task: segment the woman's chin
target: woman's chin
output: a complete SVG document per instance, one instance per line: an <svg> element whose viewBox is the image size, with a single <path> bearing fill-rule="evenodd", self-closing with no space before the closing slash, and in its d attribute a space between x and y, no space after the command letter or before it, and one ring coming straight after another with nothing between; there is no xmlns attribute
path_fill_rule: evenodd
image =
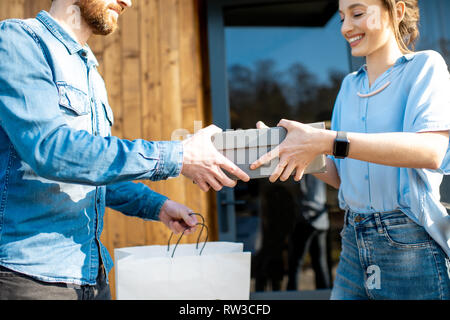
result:
<svg viewBox="0 0 450 320"><path fill-rule="evenodd" d="M363 57L367 55L363 50L359 50L358 48L353 48L351 52L352 56L357 57Z"/></svg>

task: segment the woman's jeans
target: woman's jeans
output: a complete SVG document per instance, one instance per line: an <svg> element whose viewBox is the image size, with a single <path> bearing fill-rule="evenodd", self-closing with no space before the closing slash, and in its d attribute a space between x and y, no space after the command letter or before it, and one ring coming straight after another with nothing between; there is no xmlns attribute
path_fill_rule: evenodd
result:
<svg viewBox="0 0 450 320"><path fill-rule="evenodd" d="M450 261L442 249L428 234L425 229L417 224L400 211L368 214L358 214L347 210L343 229L341 233L342 241L342 248L336 276L331 296L333 300L349 299L353 300L376 299L395 299L399 300L424 299L446 300L450 299Z"/></svg>

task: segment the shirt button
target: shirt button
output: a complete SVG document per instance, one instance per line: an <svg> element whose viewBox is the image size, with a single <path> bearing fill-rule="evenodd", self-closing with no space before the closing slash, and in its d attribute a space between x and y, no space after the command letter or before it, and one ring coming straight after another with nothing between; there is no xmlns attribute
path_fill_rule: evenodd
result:
<svg viewBox="0 0 450 320"><path fill-rule="evenodd" d="M354 220L354 221L358 223L362 221L362 217L359 215L357 215Z"/></svg>
<svg viewBox="0 0 450 320"><path fill-rule="evenodd" d="M100 204L100 199L97 199L97 204Z"/></svg>
<svg viewBox="0 0 450 320"><path fill-rule="evenodd" d="M362 117L362 121L365 121L367 119L364 117Z"/></svg>
<svg viewBox="0 0 450 320"><path fill-rule="evenodd" d="M369 178L369 176L367 175L365 175L365 179L368 180Z"/></svg>
<svg viewBox="0 0 450 320"><path fill-rule="evenodd" d="M82 51L81 54L83 57L87 57L87 53L84 51Z"/></svg>

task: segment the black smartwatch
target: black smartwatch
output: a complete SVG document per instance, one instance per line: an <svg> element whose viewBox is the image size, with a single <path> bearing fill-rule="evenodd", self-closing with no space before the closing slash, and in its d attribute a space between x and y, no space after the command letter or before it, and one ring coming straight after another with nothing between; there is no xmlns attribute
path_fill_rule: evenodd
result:
<svg viewBox="0 0 450 320"><path fill-rule="evenodd" d="M347 157L349 152L349 147L350 143L347 137L347 132L342 131L338 131L336 137L334 141L333 151L333 155L334 157L339 159L343 159Z"/></svg>

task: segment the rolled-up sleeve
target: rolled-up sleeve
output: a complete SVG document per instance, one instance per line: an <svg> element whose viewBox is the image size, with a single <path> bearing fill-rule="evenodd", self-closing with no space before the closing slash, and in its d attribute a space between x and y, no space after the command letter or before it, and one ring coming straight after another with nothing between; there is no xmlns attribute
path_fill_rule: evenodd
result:
<svg viewBox="0 0 450 320"><path fill-rule="evenodd" d="M442 56L433 51L427 51L427 54L420 57L424 62L418 65L421 69L416 71L418 75L412 87L407 101L404 124L405 131L415 132L445 131L450 130L450 76L447 65ZM450 174L450 143L446 155L438 172L445 174Z"/></svg>
<svg viewBox="0 0 450 320"><path fill-rule="evenodd" d="M182 143L176 143L156 142L156 146L160 152L160 156L158 160L158 165L155 173L152 177L152 180L161 180L166 179L170 177L175 177L179 175L182 169L183 151Z"/></svg>
<svg viewBox="0 0 450 320"><path fill-rule="evenodd" d="M450 129L450 77L446 63L442 56L435 52L431 51L427 51L427 53L416 57L416 59L421 59L420 63L415 63L412 67L417 68L415 81L412 85L407 101L404 122L404 127L405 131L413 132L436 131L444 131Z"/></svg>

